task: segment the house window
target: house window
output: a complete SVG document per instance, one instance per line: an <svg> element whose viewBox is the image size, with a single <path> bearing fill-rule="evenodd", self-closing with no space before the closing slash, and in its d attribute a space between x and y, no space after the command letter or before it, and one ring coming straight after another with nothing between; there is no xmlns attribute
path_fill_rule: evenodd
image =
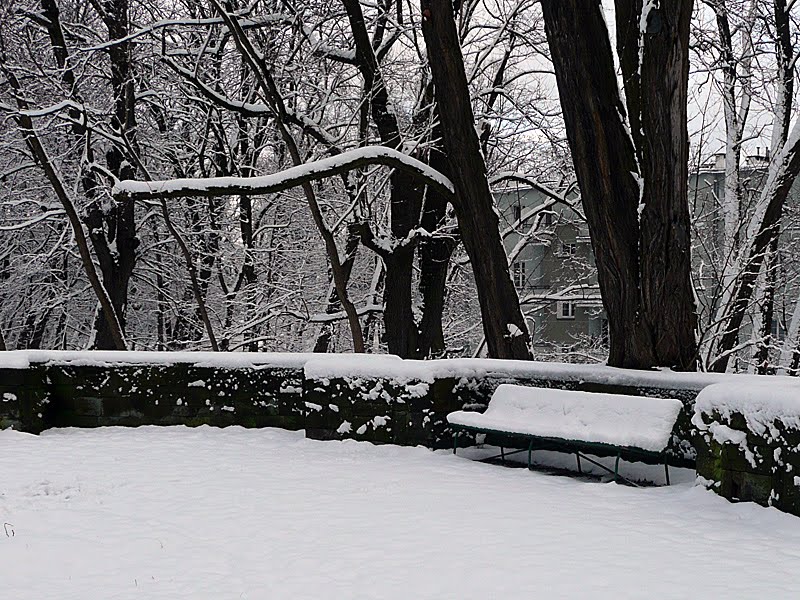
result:
<svg viewBox="0 0 800 600"><path fill-rule="evenodd" d="M515 262L512 266L512 271L513 281L516 288L520 289L525 286L526 278L526 262Z"/></svg>
<svg viewBox="0 0 800 600"><path fill-rule="evenodd" d="M517 204L513 206L513 220L515 223L520 221L521 219L521 205Z"/></svg>
<svg viewBox="0 0 800 600"><path fill-rule="evenodd" d="M557 319L575 319L575 303L568 301L558 301L557 304Z"/></svg>
<svg viewBox="0 0 800 600"><path fill-rule="evenodd" d="M561 255L566 256L574 256L577 251L577 243L566 243L562 242L561 247Z"/></svg>
<svg viewBox="0 0 800 600"><path fill-rule="evenodd" d="M771 324L770 332L773 338L780 341L784 340L786 336L786 331L778 319L773 318Z"/></svg>

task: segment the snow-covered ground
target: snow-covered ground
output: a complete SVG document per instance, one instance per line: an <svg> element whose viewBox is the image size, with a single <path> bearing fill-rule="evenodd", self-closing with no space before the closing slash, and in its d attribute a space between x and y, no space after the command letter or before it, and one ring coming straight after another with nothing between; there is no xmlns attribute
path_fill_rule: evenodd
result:
<svg viewBox="0 0 800 600"><path fill-rule="evenodd" d="M273 430L145 427L137 429L51 430L38 437L11 431L0 432L0 593L12 600L137 598L183 600L334 598L494 599L515 598L797 598L800 594L800 519L751 504L731 504L692 484L690 472L676 472L677 486L638 488L479 463L443 452L351 442L322 442L303 439L302 433Z"/></svg>

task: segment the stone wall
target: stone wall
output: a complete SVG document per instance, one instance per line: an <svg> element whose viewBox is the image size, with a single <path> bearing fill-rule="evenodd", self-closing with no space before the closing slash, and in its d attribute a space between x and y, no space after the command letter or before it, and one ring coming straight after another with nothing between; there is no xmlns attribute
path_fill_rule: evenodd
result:
<svg viewBox="0 0 800 600"><path fill-rule="evenodd" d="M619 385L582 380L548 379L501 376L496 374L477 377L443 377L427 381L417 378L406 379L367 377L340 377L306 378L303 393L306 409L306 436L317 439L348 439L405 445L422 445L432 448L452 447L453 442L452 431L445 419L448 413L458 410L485 411L495 389L504 382L535 387L556 388L653 397L676 398L684 402L685 408L676 424L669 453L674 464L694 465L695 451L692 438L691 417L696 390ZM466 434L462 434L462 445L467 443Z"/></svg>
<svg viewBox="0 0 800 600"><path fill-rule="evenodd" d="M698 401L694 422L698 431L695 441L698 452L696 469L698 474L710 489L732 501L750 501L769 506L800 516L800 386L784 390L762 386L757 389L735 387L728 384L718 384L705 389Z"/></svg>
<svg viewBox="0 0 800 600"><path fill-rule="evenodd" d="M68 364L45 366L49 382L49 409L46 413L46 424L55 427L89 427L109 425L195 425L206 424L218 426L239 425L250 427L279 427L287 429L303 429L304 411L302 403L302 368L267 367L230 369L182 364L162 365L73 366Z"/></svg>
<svg viewBox="0 0 800 600"><path fill-rule="evenodd" d="M13 428L34 433L38 433L49 426L46 420L46 414L49 410L50 398L47 388L45 370L40 367L33 366L25 369L7 368L0 367L0 429Z"/></svg>
<svg viewBox="0 0 800 600"><path fill-rule="evenodd" d="M378 443L392 443L400 445L421 445L431 448L451 447L452 435L445 418L448 413L463 409L466 403L477 410L485 409L485 404L475 397L464 397L458 394L458 385L453 378L438 379L430 383L417 380L400 382L390 379L356 378L306 379L304 386L306 413L306 436L315 439L353 439Z"/></svg>
<svg viewBox="0 0 800 600"><path fill-rule="evenodd" d="M218 426L277 427L296 430L304 427L305 408L302 403L303 370L301 360L283 360L274 365L235 361L230 365L205 364L201 361L154 361L105 362L91 359L92 353L71 353L59 360L57 352L54 360L32 361L23 368L17 366L3 367L0 361L0 428L10 427L36 433L50 427L89 427L119 425L132 426L147 425L206 424Z"/></svg>
<svg viewBox="0 0 800 600"><path fill-rule="evenodd" d="M445 417L454 410L485 410L495 388L502 383L680 399L686 406L674 430L670 451L673 463L693 464L696 453L691 422L695 398L702 388L731 376L631 371L599 366L474 359L407 361L385 356L252 354L242 353L110 353L5 352L0 358L0 426L12 426L36 433L48 427L71 426L205 424L220 426L277 427L306 430L307 436L318 439L349 439L440 448L452 445L452 434Z"/></svg>
<svg viewBox="0 0 800 600"><path fill-rule="evenodd" d="M596 366L475 359L407 361L385 356L192 353L102 353L0 352L0 428L12 427L36 434L49 427L90 427L110 425L232 425L305 429L306 437L324 440L346 439L437 448L451 447L453 438L445 416L456 410L484 411L496 387L503 383L651 397L678 398L685 406L674 429L669 451L671 464L695 466L710 488L728 499L754 501L800 515L800 382L792 378L704 374L672 373L668 371L640 372ZM459 444L467 444L465 433Z"/></svg>

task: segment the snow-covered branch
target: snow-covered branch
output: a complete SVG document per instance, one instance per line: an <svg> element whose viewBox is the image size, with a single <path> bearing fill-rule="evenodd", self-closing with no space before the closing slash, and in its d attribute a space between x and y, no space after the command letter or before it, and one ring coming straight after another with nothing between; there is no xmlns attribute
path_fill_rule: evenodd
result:
<svg viewBox="0 0 800 600"><path fill-rule="evenodd" d="M228 177L166 180L162 181L121 181L114 186L112 194L117 201L126 199L141 200L159 198L169 199L196 196L210 197L232 195L253 195L279 192L310 182L342 174L361 167L378 164L407 172L448 197L452 197L454 193L453 185L448 178L424 163L393 149L380 146L369 146L345 152L339 155L296 166L274 174L257 177Z"/></svg>

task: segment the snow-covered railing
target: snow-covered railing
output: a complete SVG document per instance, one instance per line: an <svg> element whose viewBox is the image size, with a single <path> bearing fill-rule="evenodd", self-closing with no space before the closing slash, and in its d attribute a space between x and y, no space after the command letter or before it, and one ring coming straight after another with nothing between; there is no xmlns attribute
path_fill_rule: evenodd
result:
<svg viewBox="0 0 800 600"><path fill-rule="evenodd" d="M677 372L666 369L646 371L616 368L603 365L471 358L428 360L403 360L394 355L261 352L212 352L98 351L21 350L0 352L0 369L24 369L34 365L50 364L95 366L136 365L188 365L224 368L256 368L265 366L303 369L307 378L392 378L399 381L414 380L429 382L444 378L519 378L640 388L671 388L698 392L711 384L733 381L738 385L757 385L764 382L764 376ZM770 377L769 382L778 385L800 384L796 377Z"/></svg>
<svg viewBox="0 0 800 600"><path fill-rule="evenodd" d="M24 369L36 365L61 365L107 367L130 365L146 366L151 365L192 365L198 367L212 367L224 369L273 367L302 369L309 361L323 362L330 361L335 362L354 355L277 352L214 352L208 351L186 352L136 351L65 351L43 350L0 351L0 369ZM366 365L376 360L382 364L389 360L399 361L399 357L391 356L363 355L358 359Z"/></svg>

